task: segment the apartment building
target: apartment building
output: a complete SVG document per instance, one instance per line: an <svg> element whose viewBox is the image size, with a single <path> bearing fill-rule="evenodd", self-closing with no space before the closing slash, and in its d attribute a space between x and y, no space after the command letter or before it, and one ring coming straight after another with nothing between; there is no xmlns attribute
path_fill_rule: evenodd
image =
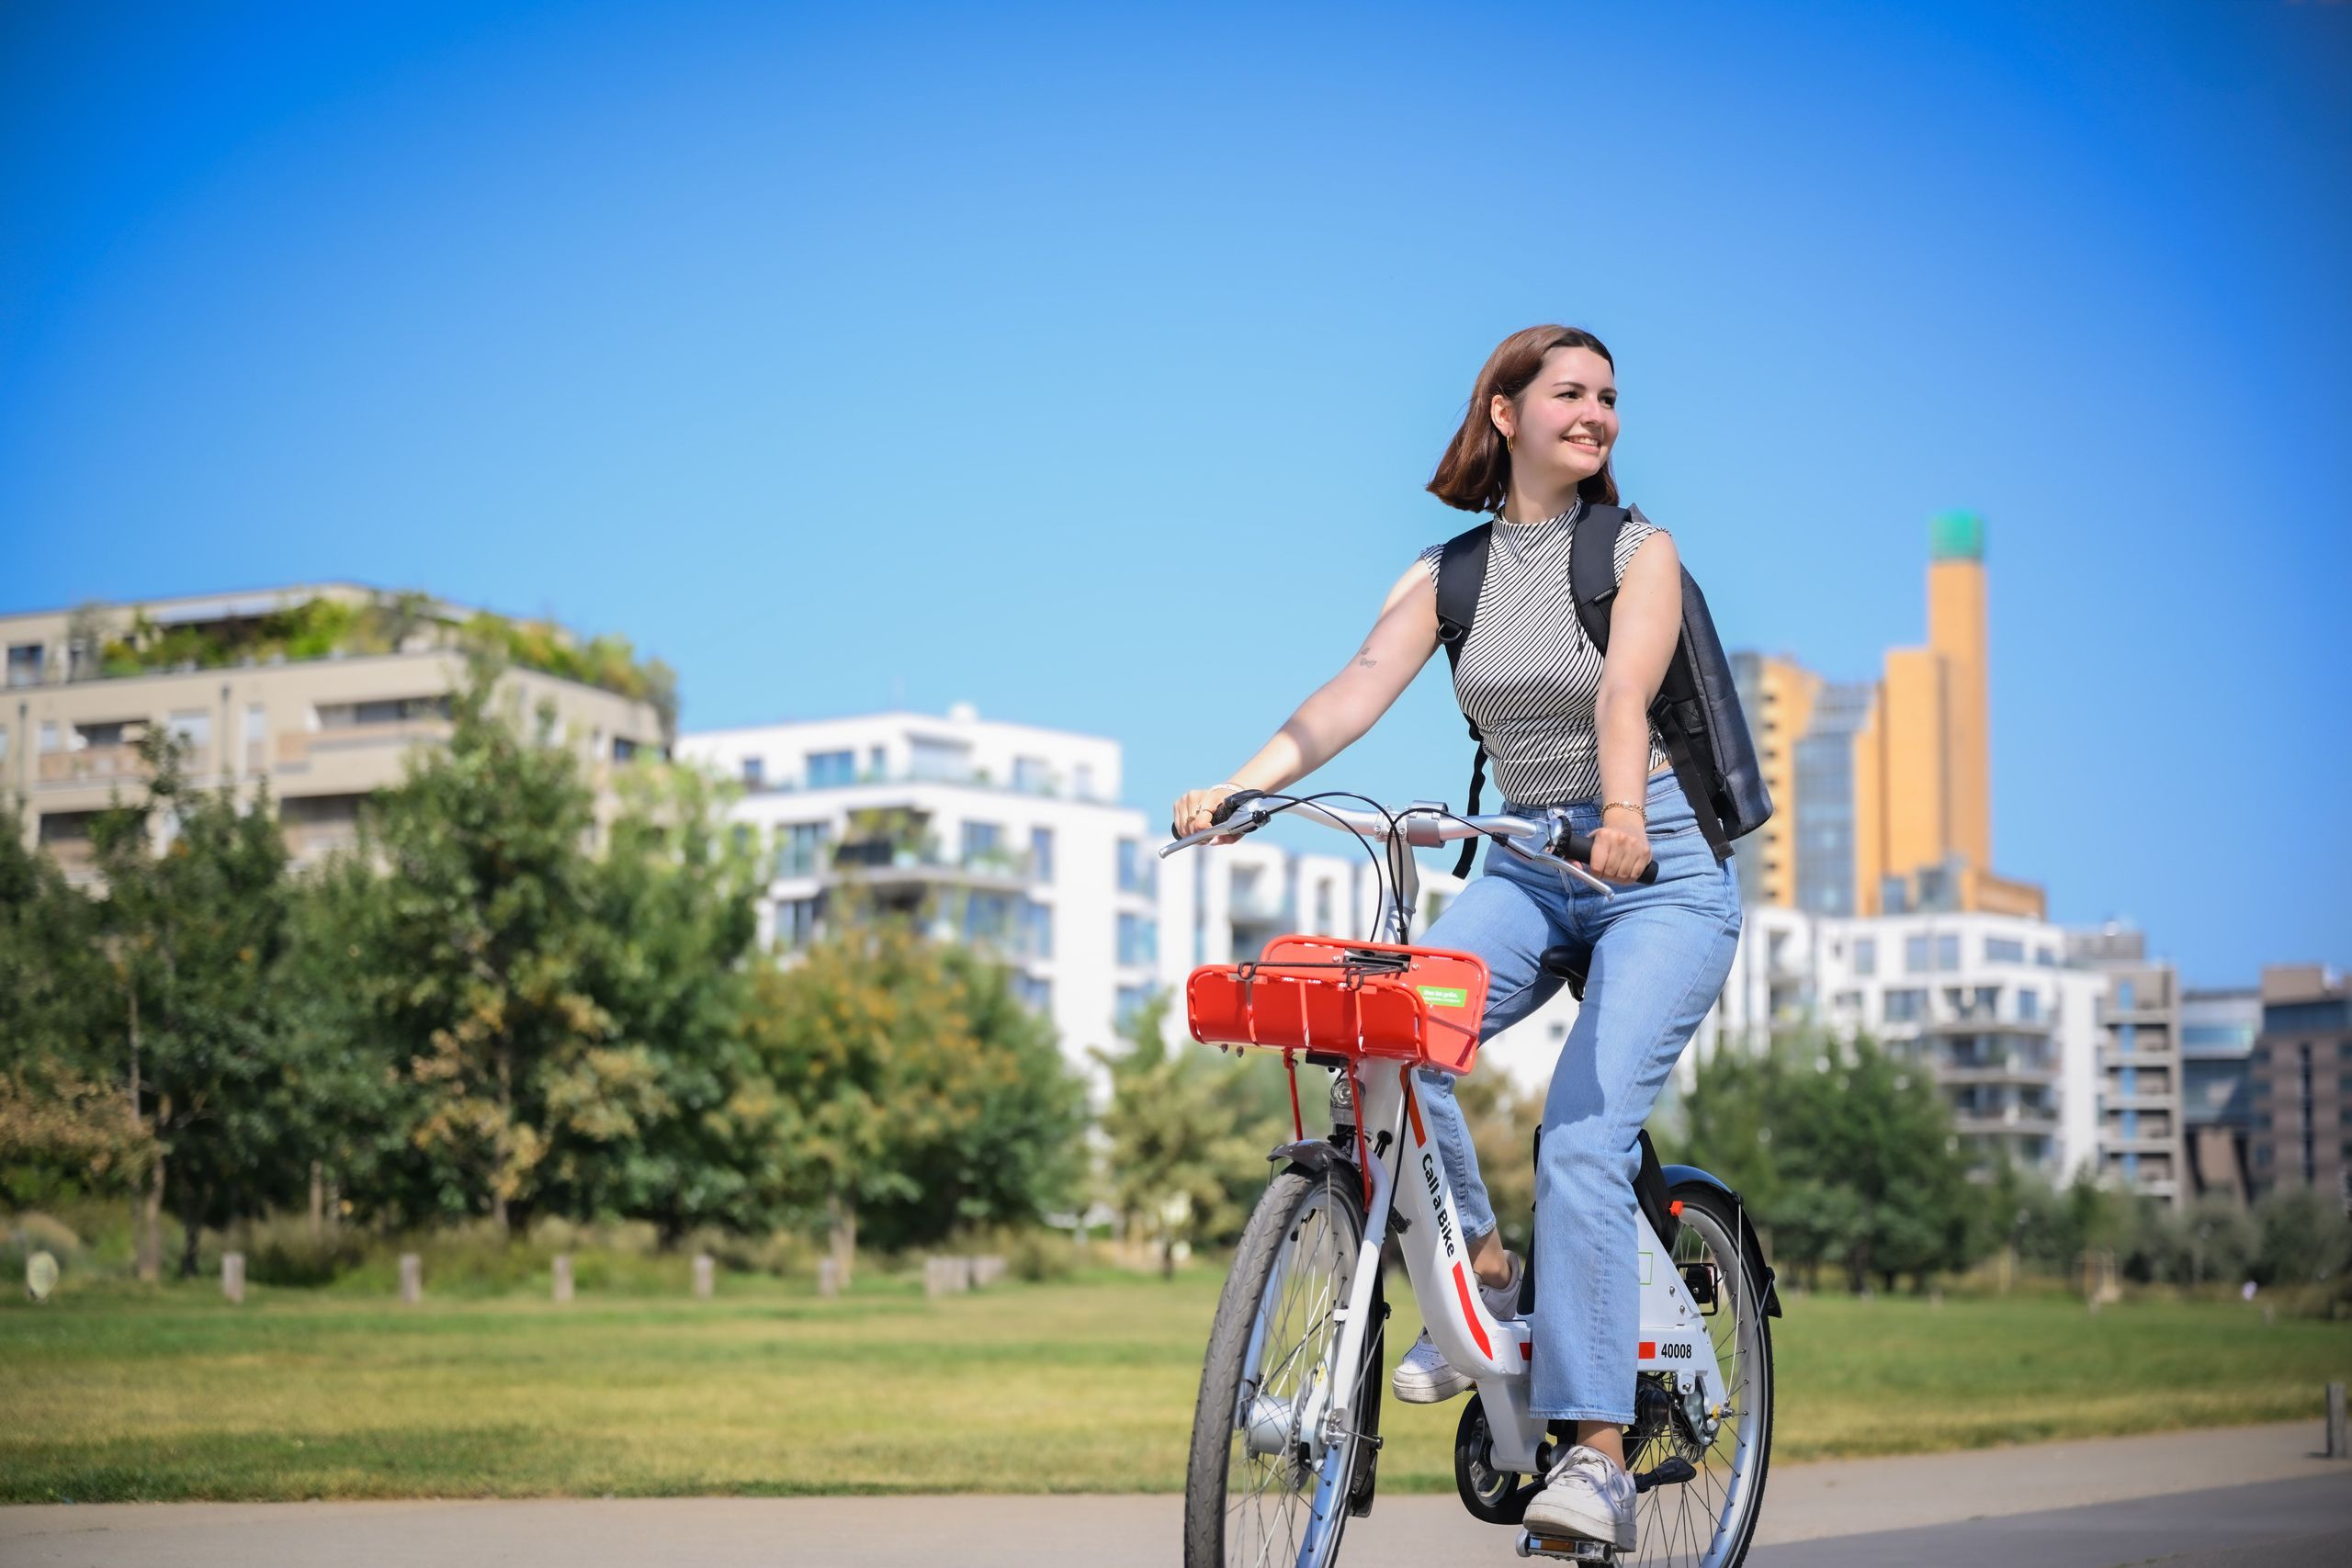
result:
<svg viewBox="0 0 2352 1568"><path fill-rule="evenodd" d="M2183 1126L2188 1178L2194 1196L2219 1195L2244 1205L2252 1194L2249 1140L2253 1128L2251 1056L2264 1020L2259 988L2184 989L2180 1008Z"/></svg>
<svg viewBox="0 0 2352 1568"><path fill-rule="evenodd" d="M758 838L771 873L762 901L763 938L789 952L863 906L912 917L933 936L970 942L1005 960L1025 1001L1053 1021L1069 1060L1093 1073L1090 1047L1114 1047L1119 1024L1162 980L1157 829L1139 810L1119 805L1123 751L1114 740L982 718L963 704L943 716L901 712L697 731L679 738L679 755L741 784L732 817Z"/></svg>
<svg viewBox="0 0 2352 1568"><path fill-rule="evenodd" d="M92 874L89 822L118 794L145 780L137 743L147 732L169 730L182 742L190 780L251 799L266 784L296 861L311 859L353 837L360 801L400 778L410 750L447 739L449 696L466 679L462 643L482 612L415 594L394 595L351 582L326 582L0 615L7 687L0 694L0 790L18 807L27 841L46 848L77 881ZM516 665L502 679L503 696L524 715L552 703L557 724L547 739L576 747L592 769L666 749L668 719L653 699ZM553 650L570 646L557 628L533 630Z"/></svg>
<svg viewBox="0 0 2352 1568"><path fill-rule="evenodd" d="M1774 1032L1815 1026L1841 1038L1865 1032L1928 1066L1951 1106L1957 1133L1981 1159L2005 1153L2013 1163L2059 1182L2098 1156L2098 1010L2102 977L2067 965L2064 931L2043 921L1979 911L1923 912L1838 919L1787 909L1750 908L1724 990L1702 1031L1699 1050L1765 1048Z"/></svg>
<svg viewBox="0 0 2352 1568"><path fill-rule="evenodd" d="M2251 1171L2257 1192L2301 1188L2317 1190L2352 1207L2352 990L2340 974L2315 964L2266 966L2261 978L2262 1027L2249 1059L2254 1125L2250 1140Z"/></svg>
<svg viewBox="0 0 2352 1568"><path fill-rule="evenodd" d="M2175 966L2148 959L2143 932L2112 923L2098 930L2069 932L2068 961L2100 976L2105 989L2098 999L2099 1088L2099 1178L2113 1187L2178 1206L2190 1197L2182 1097L2181 997Z"/></svg>

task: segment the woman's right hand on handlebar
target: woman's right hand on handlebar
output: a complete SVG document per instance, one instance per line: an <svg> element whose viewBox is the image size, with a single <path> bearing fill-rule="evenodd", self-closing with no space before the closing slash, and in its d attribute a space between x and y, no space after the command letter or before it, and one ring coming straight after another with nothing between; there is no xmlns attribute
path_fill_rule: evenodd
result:
<svg viewBox="0 0 2352 1568"><path fill-rule="evenodd" d="M1240 786L1227 783L1204 788L1187 791L1177 798L1171 812L1170 822L1174 836L1180 837L1213 826L1212 815L1220 803L1238 791ZM1211 841L1219 845L1238 841L1240 835L1219 835Z"/></svg>

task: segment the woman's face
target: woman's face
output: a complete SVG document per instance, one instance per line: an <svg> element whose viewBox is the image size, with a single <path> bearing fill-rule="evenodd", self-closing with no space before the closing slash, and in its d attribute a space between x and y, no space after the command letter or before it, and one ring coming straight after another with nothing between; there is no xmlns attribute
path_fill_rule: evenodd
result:
<svg viewBox="0 0 2352 1568"><path fill-rule="evenodd" d="M1495 396L1489 416L1511 445L1513 468L1526 476L1570 485L1599 473L1609 457L1618 434L1617 394L1610 362L1586 347L1563 345L1548 352L1536 377L1515 400Z"/></svg>

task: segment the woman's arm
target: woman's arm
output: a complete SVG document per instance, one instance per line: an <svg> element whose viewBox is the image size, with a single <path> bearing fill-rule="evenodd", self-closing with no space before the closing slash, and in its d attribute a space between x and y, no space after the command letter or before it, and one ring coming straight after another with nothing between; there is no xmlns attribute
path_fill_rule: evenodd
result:
<svg viewBox="0 0 2352 1568"><path fill-rule="evenodd" d="M1623 881L1637 876L1651 858L1642 810L1645 805L1651 735L1648 715L1679 637L1681 626L1680 565L1672 537L1660 531L1641 543L1628 562L1612 604L1609 637L1595 711L1603 807L1601 825L1594 835L1591 868L1600 877Z"/></svg>
<svg viewBox="0 0 2352 1568"><path fill-rule="evenodd" d="M1435 592L1427 568L1417 559L1395 583L1363 644L1342 669L1307 698L1269 740L1223 784L1188 792L1178 799L1170 820L1181 833L1205 828L1216 805L1238 787L1276 792L1314 772L1360 738L1385 712L1435 651L1438 645Z"/></svg>

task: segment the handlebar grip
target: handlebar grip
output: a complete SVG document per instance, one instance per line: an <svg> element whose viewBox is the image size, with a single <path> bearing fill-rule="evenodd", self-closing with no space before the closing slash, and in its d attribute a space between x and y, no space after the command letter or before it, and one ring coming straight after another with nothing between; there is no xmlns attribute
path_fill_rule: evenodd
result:
<svg viewBox="0 0 2352 1568"><path fill-rule="evenodd" d="M1220 802L1211 814L1212 824L1220 826L1227 822L1238 808L1262 795L1264 792L1252 789L1242 789L1236 792Z"/></svg>
<svg viewBox="0 0 2352 1568"><path fill-rule="evenodd" d="M1570 832L1566 849L1566 857L1589 865L1593 850L1590 837L1579 832ZM1634 881L1644 886L1655 885L1658 873L1658 864L1655 854Z"/></svg>

